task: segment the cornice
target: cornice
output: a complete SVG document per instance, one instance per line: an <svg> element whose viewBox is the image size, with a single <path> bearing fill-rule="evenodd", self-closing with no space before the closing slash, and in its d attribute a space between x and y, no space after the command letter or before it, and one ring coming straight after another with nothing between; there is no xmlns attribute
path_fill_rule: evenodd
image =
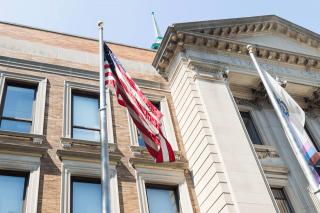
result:
<svg viewBox="0 0 320 213"><path fill-rule="evenodd" d="M98 71L81 69L51 64L43 63L32 61L14 58L4 56L0 56L0 66L10 67L12 68L28 70L42 73L46 73L59 75L64 76L68 76L87 79L99 81L99 75ZM141 87L156 89L163 91L167 91L166 85L163 83L141 79L134 78L134 81ZM0 73L7 73L2 71L0 67Z"/></svg>
<svg viewBox="0 0 320 213"><path fill-rule="evenodd" d="M263 33L278 33L284 35L289 38L293 39L297 41L305 44L314 48L320 48L320 39L319 35L291 23L288 24L288 22L281 19L274 20L271 19L263 22L259 21L243 23L233 23L221 26L217 26L200 29L191 30L193 32L204 33L204 34L224 37L231 38L236 36L249 35Z"/></svg>
<svg viewBox="0 0 320 213"><path fill-rule="evenodd" d="M170 63L175 51L183 50L187 47L198 47L205 48L209 50L215 50L238 54L247 56L248 54L246 47L249 43L236 41L229 38L226 38L213 35L210 35L192 32L179 31L170 35L166 46L163 47L162 54L158 53L153 63L156 69L158 69L160 74L167 78L166 69ZM305 67L308 69L314 68L320 70L320 58L315 56L307 55L273 48L259 45L255 45L254 48L257 58L265 59L273 61L296 65Z"/></svg>

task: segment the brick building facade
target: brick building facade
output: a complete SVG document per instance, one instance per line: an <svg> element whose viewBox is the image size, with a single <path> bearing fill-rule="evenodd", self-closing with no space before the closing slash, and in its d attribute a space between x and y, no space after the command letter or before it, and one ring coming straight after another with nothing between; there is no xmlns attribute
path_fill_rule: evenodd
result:
<svg viewBox="0 0 320 213"><path fill-rule="evenodd" d="M250 43L257 44L256 53L263 67L275 74L288 80L287 90L308 113L307 123L316 145L320 142L318 113L319 102L317 102L320 54L319 48L320 40L318 35L276 16L259 17L177 24L169 27L158 52L120 44L110 43L110 47L146 95L158 106L165 116L163 123L165 133L175 151L178 160L174 163L155 164L141 144L138 132L128 117L126 109L119 106L113 92L107 94L108 103L108 132L110 152L110 180L112 212L149 212L151 199L148 190L157 189L172 193L171 201L175 201L179 212L252 212L316 212L319 207L318 201L308 187L308 183L289 146L270 105L266 100L258 78L247 54L245 46ZM17 177L12 186L17 187L21 201L19 209L25 212L64 213L75 211L76 193L76 183L99 184L100 166L100 145L95 139L97 132L96 126L85 126L78 115L82 113L89 123L95 123L94 113L82 110L97 106L98 84L98 40L0 22L0 103L1 107L0 154L0 183L5 193L7 180ZM6 205L1 202L5 197L0 195L0 212Z"/></svg>

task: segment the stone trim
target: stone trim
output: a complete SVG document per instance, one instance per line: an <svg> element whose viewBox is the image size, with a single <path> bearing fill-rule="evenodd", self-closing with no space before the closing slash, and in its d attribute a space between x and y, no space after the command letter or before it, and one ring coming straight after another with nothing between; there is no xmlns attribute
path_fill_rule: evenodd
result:
<svg viewBox="0 0 320 213"><path fill-rule="evenodd" d="M90 85L73 82L67 81L65 81L64 86L64 101L63 105L64 109L63 124L63 133L62 138L71 138L71 127L72 101L72 92L75 90L94 93L99 94L99 87L94 85ZM107 92L106 96L107 108L107 117L108 139L108 143L114 143L113 127L111 107L110 92ZM73 140L72 143L76 143L83 140ZM67 145L68 147L67 143L62 145ZM62 142L64 141L66 140L62 140Z"/></svg>
<svg viewBox="0 0 320 213"><path fill-rule="evenodd" d="M0 56L0 66L4 66L9 67L26 70L29 70L42 73L45 72L45 73L54 74L62 76L67 76L80 78L94 80L99 81L99 72L92 70L79 69L75 68L56 65L31 61L3 56ZM165 84L163 83L142 79L133 78L136 83L141 87L151 88L169 92L167 89Z"/></svg>
<svg viewBox="0 0 320 213"><path fill-rule="evenodd" d="M13 137L26 139L32 141L33 144L41 144L46 140L44 135L28 133L13 132L13 131L0 130L0 138L2 137L9 136L13 136Z"/></svg>
<svg viewBox="0 0 320 213"><path fill-rule="evenodd" d="M189 63L188 68L196 73L195 74L193 77L196 78L194 79L198 78L210 80L227 81L228 77L229 71L227 67L223 67L218 65L201 61L189 60Z"/></svg>
<svg viewBox="0 0 320 213"><path fill-rule="evenodd" d="M72 150L58 149L57 152L57 156L62 160L60 161L67 160L79 160L89 162L94 162L99 163L101 159L101 156L99 151L95 152L91 152L79 150ZM121 157L120 153L112 150L115 149L111 147L109 150L109 158L110 164L114 164L115 165L119 163L121 158ZM112 144L109 144L109 148L110 146Z"/></svg>
<svg viewBox="0 0 320 213"><path fill-rule="evenodd" d="M192 30L194 32L202 33L210 35L225 37L234 37L240 35L246 35L262 33L278 33L286 36L297 41L308 45L314 48L320 48L320 40L318 36L311 35L300 30L295 29L291 26L287 26L286 24L280 23L276 21L268 21L264 22L255 22L238 24L234 24L227 26L220 26L208 28Z"/></svg>
<svg viewBox="0 0 320 213"><path fill-rule="evenodd" d="M32 213L37 212L38 200L38 195L40 176L40 157L35 157L10 154L0 154L0 169L6 170L17 171L22 171L29 172L29 179L28 184L25 201L23 202L25 203L23 212L28 213Z"/></svg>
<svg viewBox="0 0 320 213"><path fill-rule="evenodd" d="M21 74L17 74L11 73L1 72L0 79L0 101L2 106L5 85L6 85L7 81L26 83L30 83L37 86L36 97L36 101L34 106L33 107L33 114L31 132L33 136L38 135L43 135L44 122L45 106L46 100L46 96L47 78L44 78L40 77ZM34 143L42 144L41 136L37 137L34 137Z"/></svg>
<svg viewBox="0 0 320 213"><path fill-rule="evenodd" d="M149 213L147 197L145 184L148 183L170 185L177 185L179 193L180 202L180 206L181 212L193 212L187 184L185 178L183 170L178 171L172 170L162 169L164 170L159 170L148 168L136 168L136 172L137 186L139 200L140 212L143 213Z"/></svg>
<svg viewBox="0 0 320 213"><path fill-rule="evenodd" d="M100 170L100 163L93 163L85 162L70 160L62 160L62 166L61 171L62 169L61 182L61 213L70 213L70 204L71 190L70 192L71 184L71 178L73 175L78 176L95 178L99 179L101 171ZM109 165L110 185L110 193L111 213L120 213L119 199L118 186L116 165Z"/></svg>
<svg viewBox="0 0 320 213"><path fill-rule="evenodd" d="M280 157L279 154L273 146L267 145L261 145L253 144L255 151L256 152L259 159L270 158L278 158Z"/></svg>
<svg viewBox="0 0 320 213"><path fill-rule="evenodd" d="M170 112L167 99L165 96L158 96L149 94L145 94L147 98L151 101L158 101L160 102L161 112L164 114L163 119L163 132L172 147L174 151L179 151L177 142L174 129L173 126ZM137 129L132 120L128 112L127 112L130 131L131 145L134 146L138 146L139 144L138 145Z"/></svg>
<svg viewBox="0 0 320 213"><path fill-rule="evenodd" d="M236 41L231 39L217 36L196 33L192 32L179 31L171 34L168 39L167 45L163 49L161 53L163 55L158 54L153 63L156 69L158 69L160 74L167 78L168 73L164 72L170 63L173 56L176 50L183 49L188 46L194 46L201 47L207 49L213 49L215 50L244 55L249 55L246 46L250 43ZM270 60L312 68L316 69L320 69L320 58L313 56L297 53L287 51L268 47L255 45L254 50L258 58Z"/></svg>

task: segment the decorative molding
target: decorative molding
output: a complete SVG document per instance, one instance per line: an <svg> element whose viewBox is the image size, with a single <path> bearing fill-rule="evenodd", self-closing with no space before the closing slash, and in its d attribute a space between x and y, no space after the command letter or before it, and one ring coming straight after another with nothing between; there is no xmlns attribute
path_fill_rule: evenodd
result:
<svg viewBox="0 0 320 213"><path fill-rule="evenodd" d="M33 107L33 115L32 122L31 133L41 135L43 134L44 122L45 106L46 100L46 96L47 78L22 74L21 73L17 74L4 72L1 72L0 77L1 75L0 84L0 101L4 100L3 98L3 94L6 82L9 81L26 83L30 83L37 86L36 99L35 103ZM36 138L35 143L42 143L41 139L37 139Z"/></svg>
<svg viewBox="0 0 320 213"><path fill-rule="evenodd" d="M214 64L206 63L204 62L191 60L189 63L188 68L196 73L193 78L209 79L225 81L228 77L229 71L227 67L222 67L218 65Z"/></svg>
<svg viewBox="0 0 320 213"><path fill-rule="evenodd" d="M248 106L252 108L259 108L260 106L255 100L251 100L239 98L237 97L233 97L237 105L241 105Z"/></svg>
<svg viewBox="0 0 320 213"><path fill-rule="evenodd" d="M71 148L75 146L84 146L90 147L94 146L96 147L100 147L101 145L99 141L90 141L77 139L61 137L60 140L60 142L65 149ZM111 152L115 152L117 148L117 145L114 143L109 143L108 145L110 153Z"/></svg>
<svg viewBox="0 0 320 213"><path fill-rule="evenodd" d="M175 24L169 28L153 62L153 66L160 70L164 74L165 69L175 52L189 44L200 47L203 47L237 53L238 54L248 54L244 46L245 43L232 40L234 37L239 36L266 34L280 34L309 46L313 48L320 49L320 37L319 35L288 21L276 16L259 16L257 17L242 18L232 19L220 20ZM291 64L296 64L300 66L311 67L318 69L320 68L320 59L316 57L292 53L266 47L259 46L257 49L257 56L266 59L280 61Z"/></svg>
<svg viewBox="0 0 320 213"><path fill-rule="evenodd" d="M141 158L143 158L149 162L150 161L154 162L153 158L150 155L148 151L145 147L137 146L138 145L133 145L129 147L131 148L130 149L134 157ZM182 157L180 152L178 151L174 151L174 154L177 161L183 160L182 159Z"/></svg>
<svg viewBox="0 0 320 213"><path fill-rule="evenodd" d="M193 210L189 194L188 186L187 185L184 174L184 170L179 170L161 169L161 170L153 168L136 168L136 176L138 193L140 209L140 213L149 213L147 197L146 190L146 183L159 184L177 185L179 195L181 212L193 212Z"/></svg>
<svg viewBox="0 0 320 213"><path fill-rule="evenodd" d="M17 171L24 171L29 173L29 175L26 194L24 204L24 208L23 212L28 213L32 213L37 212L38 196L39 185L40 177L40 157L35 157L18 155L6 154L0 154L0 169L6 170Z"/></svg>
<svg viewBox="0 0 320 213"><path fill-rule="evenodd" d="M71 125L72 121L71 122L72 106L72 92L75 90L94 93L99 94L99 90L98 86L94 85L83 84L75 82L65 81L64 84L64 98L63 107L64 111L63 118L63 134L62 138L71 138L71 133L72 129ZM114 143L113 126L112 117L111 100L111 96L110 92L107 92L106 96L107 108L107 113L108 143ZM67 143L62 143L62 145L67 147L69 146L67 141L63 140L62 142L66 142ZM76 141L78 140L73 140Z"/></svg>
<svg viewBox="0 0 320 213"><path fill-rule="evenodd" d="M71 183L71 177L74 176L87 177L100 179L100 173L101 171L99 163L92 163L79 161L69 160L63 160L62 164L61 187L61 213L70 213ZM116 165L109 165L110 187L110 193L111 213L120 213L119 198L117 175Z"/></svg>
<svg viewBox="0 0 320 213"><path fill-rule="evenodd" d="M314 48L320 48L320 41L319 36L315 36L308 33L302 31L286 24L282 23L278 20L272 20L263 22L259 21L251 23L232 24L228 26L215 26L211 28L208 28L192 30L194 32L224 37L229 37L231 38L236 36L261 34L264 33L278 33L290 38Z"/></svg>
<svg viewBox="0 0 320 213"><path fill-rule="evenodd" d="M179 151L177 142L174 129L173 126L170 112L167 99L166 96L159 96L152 94L145 93L146 96L149 100L154 101L159 101L160 103L160 109L161 111L164 115L162 124L162 130L165 136L168 140L174 151ZM138 140L137 129L132 120L127 110L128 121L130 132L131 145L134 146L138 146Z"/></svg>
<svg viewBox="0 0 320 213"><path fill-rule="evenodd" d="M89 148L91 147L86 147L89 149L78 150L80 149L59 149L57 150L57 154L61 160L77 160L91 162L100 162L100 149L95 149L93 150ZM109 155L110 163L115 164L115 165L119 163L121 158L121 154L117 151L113 151L113 149L115 149L112 144L109 144L110 149L109 150Z"/></svg>
<svg viewBox="0 0 320 213"><path fill-rule="evenodd" d="M305 97L304 100L308 107L307 107L309 111L313 111L311 110L319 108L320 104L320 89L318 86L313 92L311 97Z"/></svg>
<svg viewBox="0 0 320 213"><path fill-rule="evenodd" d="M278 158L280 157L278 153L273 147L274 146L262 145L258 145L254 144L254 147L256 152L259 159L263 159L268 157L273 158Z"/></svg>
<svg viewBox="0 0 320 213"><path fill-rule="evenodd" d="M168 43L180 43L184 46L194 46L212 50L216 50L248 56L248 53L246 46L250 43L237 41L227 38L210 35L195 33L196 32L177 31L178 42L171 41ZM260 45L255 45L254 48L257 58L290 64L311 68L319 70L320 68L320 57L291 52L274 48L264 46ZM174 52L177 50L175 49L167 49L167 47L164 47L163 54L156 57L153 63L156 69L158 69L160 74L167 78L166 69L171 62L172 57L168 57L167 51ZM196 42L200 39L203 42ZM177 48L177 45L174 47Z"/></svg>

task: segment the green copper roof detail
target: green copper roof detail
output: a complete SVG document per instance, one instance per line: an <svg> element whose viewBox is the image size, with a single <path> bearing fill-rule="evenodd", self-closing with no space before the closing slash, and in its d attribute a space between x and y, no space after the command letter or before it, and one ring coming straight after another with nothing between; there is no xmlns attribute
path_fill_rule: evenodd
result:
<svg viewBox="0 0 320 213"><path fill-rule="evenodd" d="M159 29L158 25L156 21L154 12L151 13L152 16L153 24L155 32L155 36L156 38L155 42L151 45L151 49L155 49L154 50L158 49L160 45L163 38Z"/></svg>

